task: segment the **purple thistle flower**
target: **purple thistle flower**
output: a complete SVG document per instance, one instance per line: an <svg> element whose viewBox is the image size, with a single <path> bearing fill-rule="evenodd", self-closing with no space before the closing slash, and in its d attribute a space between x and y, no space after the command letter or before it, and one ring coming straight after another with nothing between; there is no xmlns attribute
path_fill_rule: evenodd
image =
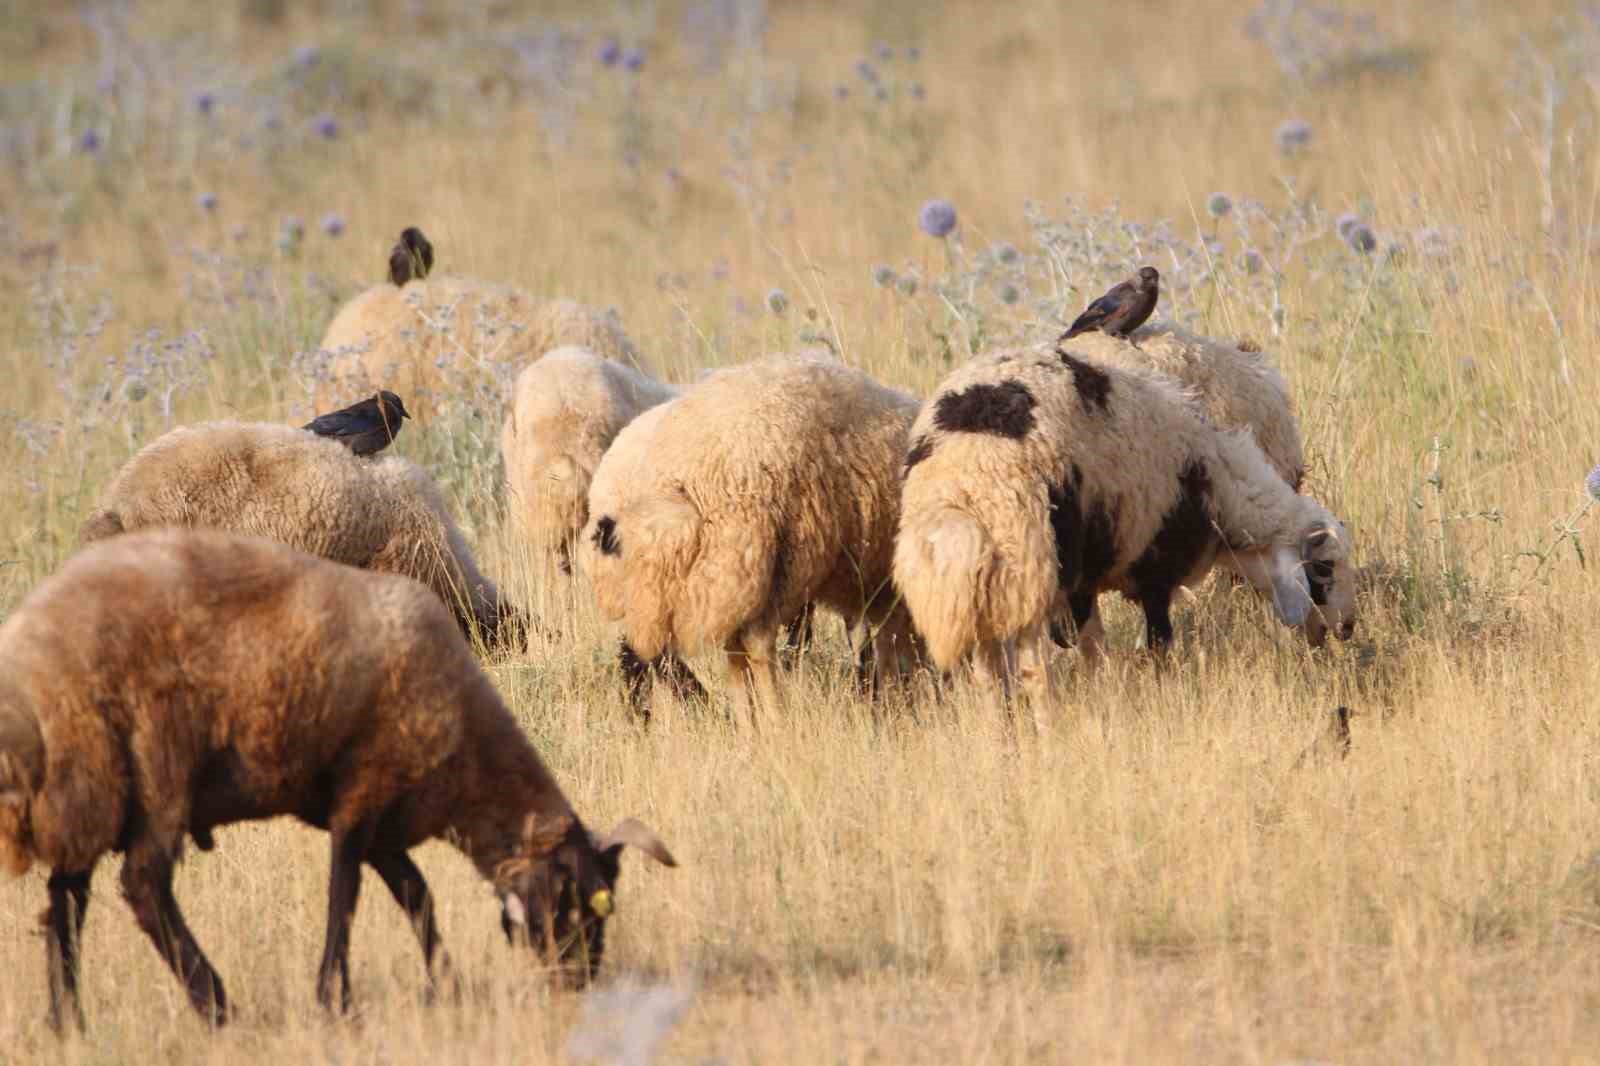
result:
<svg viewBox="0 0 1600 1066"><path fill-rule="evenodd" d="M195 107L203 115L209 115L214 111L217 101L215 94L210 91L204 91L195 96Z"/></svg>
<svg viewBox="0 0 1600 1066"><path fill-rule="evenodd" d="M885 86L879 83L874 90L874 98L880 102L885 101L889 98L889 89Z"/></svg>
<svg viewBox="0 0 1600 1066"><path fill-rule="evenodd" d="M1586 489L1591 498L1600 502L1600 465L1598 465L1586 476L1585 483Z"/></svg>
<svg viewBox="0 0 1600 1066"><path fill-rule="evenodd" d="M914 297L918 288L918 281L916 277L911 275L902 275L896 282L896 288L899 293L907 298Z"/></svg>
<svg viewBox="0 0 1600 1066"><path fill-rule="evenodd" d="M911 96L914 100L920 101L924 99L926 94L924 86L919 82L915 82L911 84L909 92Z"/></svg>
<svg viewBox="0 0 1600 1066"><path fill-rule="evenodd" d="M869 83L876 83L879 77L877 71L868 60L862 59L856 64L855 69L856 73L865 81Z"/></svg>
<svg viewBox="0 0 1600 1066"><path fill-rule="evenodd" d="M840 83L835 86L833 93L836 99L841 100L847 99L850 94L850 90L847 85Z"/></svg>
<svg viewBox="0 0 1600 1066"><path fill-rule="evenodd" d="M316 66L320 61L320 48L315 45L304 45L297 48L294 53L293 64L297 69L308 70Z"/></svg>
<svg viewBox="0 0 1600 1066"><path fill-rule="evenodd" d="M97 154L103 145L102 138L96 129L88 128L80 135L77 146L78 150L86 154Z"/></svg>
<svg viewBox="0 0 1600 1066"><path fill-rule="evenodd" d="M896 280L896 272L886 264L880 264L873 267L872 272L872 279L875 285L881 288L891 286Z"/></svg>
<svg viewBox="0 0 1600 1066"><path fill-rule="evenodd" d="M602 65L609 67L615 66L622 58L622 50L620 44L615 38L610 38L602 45L597 56Z"/></svg>
<svg viewBox="0 0 1600 1066"><path fill-rule="evenodd" d="M1340 215L1335 222L1335 228L1341 239L1348 240L1351 231L1357 226L1361 224L1360 216L1353 212L1347 212Z"/></svg>
<svg viewBox="0 0 1600 1066"><path fill-rule="evenodd" d="M198 196L197 201L198 205L207 212L211 212L215 210L218 204L218 198L215 193L207 191Z"/></svg>
<svg viewBox="0 0 1600 1066"><path fill-rule="evenodd" d="M773 314L780 315L784 314L789 306L789 299L786 293L780 288L773 288L766 294L766 305Z"/></svg>
<svg viewBox="0 0 1600 1066"><path fill-rule="evenodd" d="M633 74L639 72L645 64L645 51L641 48L635 47L627 51L623 57L622 62L625 69Z"/></svg>
<svg viewBox="0 0 1600 1066"><path fill-rule="evenodd" d="M1265 262L1260 252L1252 248L1244 251L1240 258L1240 265L1246 274L1251 275L1258 274L1265 267Z"/></svg>
<svg viewBox="0 0 1600 1066"><path fill-rule="evenodd" d="M304 236L304 224L298 216L291 215L285 217L280 225L283 236L294 241Z"/></svg>
<svg viewBox="0 0 1600 1066"><path fill-rule="evenodd" d="M1012 305L1018 302L1020 298L1020 292L1014 284L1010 283L1006 283L1000 288L999 296L1002 302L1007 305Z"/></svg>
<svg viewBox="0 0 1600 1066"><path fill-rule="evenodd" d="M1221 219L1231 213L1233 206L1231 199L1225 193L1215 192L1207 199L1207 210L1213 219Z"/></svg>
<svg viewBox="0 0 1600 1066"><path fill-rule="evenodd" d="M1377 246L1377 240L1372 230L1366 224L1358 224L1350 230L1346 236L1346 241L1352 249L1360 253L1365 254L1372 252Z"/></svg>
<svg viewBox="0 0 1600 1066"><path fill-rule="evenodd" d="M920 228L929 235L936 238L944 238L956 228L957 222L956 208L948 201L941 199L933 199L924 203L919 211L918 222Z"/></svg>
<svg viewBox="0 0 1600 1066"><path fill-rule="evenodd" d="M1292 155L1308 146L1313 138L1313 127L1306 121L1295 117L1281 122L1274 132L1274 140L1280 152L1286 156Z"/></svg>
<svg viewBox="0 0 1600 1066"><path fill-rule="evenodd" d="M339 125L337 120L333 115L325 113L316 117L313 122L313 130L325 140L335 140L339 134Z"/></svg>
<svg viewBox="0 0 1600 1066"><path fill-rule="evenodd" d="M887 63L893 60L894 55L894 51L892 47L886 44L879 44L875 50L876 57L880 62Z"/></svg>
<svg viewBox="0 0 1600 1066"><path fill-rule="evenodd" d="M906 47L905 56L908 61L914 62L920 59L921 51L919 46L914 45Z"/></svg>
<svg viewBox="0 0 1600 1066"><path fill-rule="evenodd" d="M326 235L336 239L344 233L346 225L342 216L337 213L327 213L321 221L321 228Z"/></svg>
<svg viewBox="0 0 1600 1066"><path fill-rule="evenodd" d="M1015 246L1007 242L1003 242L994 246L992 250L996 261L1006 264L1016 264L1020 259L1020 252Z"/></svg>

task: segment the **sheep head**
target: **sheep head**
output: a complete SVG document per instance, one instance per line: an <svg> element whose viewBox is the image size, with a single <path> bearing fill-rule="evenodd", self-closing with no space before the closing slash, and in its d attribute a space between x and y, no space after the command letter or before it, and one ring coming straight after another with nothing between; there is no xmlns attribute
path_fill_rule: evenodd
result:
<svg viewBox="0 0 1600 1066"><path fill-rule="evenodd" d="M549 821L531 813L526 820L519 855L500 864L495 877L495 889L502 901L502 926L510 942L524 941L577 986L586 985L598 972L604 949L605 923L615 909L614 893L620 869L622 847L631 844L665 866L676 866L676 860L652 830L635 819L626 819L602 837L588 832L572 817L559 837L554 839Z"/></svg>
<svg viewBox="0 0 1600 1066"><path fill-rule="evenodd" d="M1301 540L1300 559L1307 581L1312 607L1304 622L1307 641L1314 647L1321 647L1331 630L1342 640L1348 640L1353 634L1356 618L1356 572L1350 560L1349 538L1337 521L1317 526L1308 531Z"/></svg>

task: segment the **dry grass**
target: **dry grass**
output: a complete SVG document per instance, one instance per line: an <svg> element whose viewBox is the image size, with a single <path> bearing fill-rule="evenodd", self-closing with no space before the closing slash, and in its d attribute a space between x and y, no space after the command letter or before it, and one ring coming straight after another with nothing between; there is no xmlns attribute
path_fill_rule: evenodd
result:
<svg viewBox="0 0 1600 1066"><path fill-rule="evenodd" d="M1186 610L1175 668L1160 674L1133 660L1067 689L1051 733L1016 728L970 692L875 710L852 696L836 627L800 671L789 710L751 735L701 713L638 728L622 709L605 633L578 585L548 584L495 520L497 410L461 410L398 441L453 491L487 570L566 634L490 667L580 810L596 827L633 813L656 825L683 862L675 872L628 860L606 967L610 996L555 997L501 939L490 892L448 848L422 851L467 988L461 1003L424 1006L418 952L397 911L370 878L352 950L359 1017L331 1022L311 996L324 912L326 838L286 823L232 828L182 867L177 893L240 1009L237 1025L208 1038L116 896L114 862L101 869L86 935L88 1037L59 1044L43 1029L42 878L0 886L0 1062L544 1062L581 1057L585 1035L630 1017L672 1062L1595 1061L1600 1043L1600 661L1582 477L1596 457L1595 99L1584 76L1600 44L1565 5L1414 3L1379 17L1389 50L1300 82L1239 29L1248 7L1219 1L1166 5L773 5L761 47L729 45L715 74L704 73L678 3L513 16L486 2L451 18L438 5L239 2L214 10L154 2L128 22L18 11L0 35L8 76L0 192L0 372L0 604L8 609L64 556L99 484L171 418L303 418L308 384L297 368L340 300L374 279L400 226L422 224L449 270L618 307L632 336L673 375L801 343L802 328L827 330L847 359L896 384L926 391L979 335L1048 335L1122 264L1038 277L1014 308L995 302L992 276L947 305L930 290L998 240L1027 244L1026 199L1061 217L1061 197L1219 238L1228 264L1243 250L1234 222L1206 217L1214 189L1283 209L1290 195L1323 220L1351 208L1413 251L1395 262L1348 252L1330 232L1282 271L1280 332L1255 280L1230 267L1183 303L1211 333L1262 339L1294 383L1312 459L1311 488L1347 518L1374 573L1357 642L1312 656L1249 601L1209 588ZM522 79L508 41L547 23L587 32L563 95ZM851 67L878 39L923 50L880 66L926 86L927 100L872 104ZM1336 703L1356 709L1348 760L1292 770ZM958 204L965 251L955 261L914 227L917 204L935 194ZM591 59L606 30L651 48L636 78ZM1271 134L1290 115L1316 127L1310 151L1286 159ZM134 348L152 327L167 341L203 329L209 357ZM875 263L921 274L914 299L872 285ZM265 151L256 110L265 95L282 111L285 143ZM1447 257L1418 255L1413 237L1428 226L1450 234ZM679 1021L650 1021L672 995L633 987L660 985L689 997ZM311 72L283 80L294 47L323 46ZM1123 607L1111 614L1112 643L1129 648L1138 627ZM331 142L299 132L322 109L342 123ZM274 243L289 213L308 227L291 252ZM782 318L759 310L774 285L794 303ZM1547 131L1538 106L1546 84L1563 91ZM105 134L98 156L72 149L89 125ZM197 115L195 92L221 87L214 117ZM336 241L317 228L335 210L348 226ZM149 394L127 393L129 352ZM125 88L96 92L107 69Z"/></svg>

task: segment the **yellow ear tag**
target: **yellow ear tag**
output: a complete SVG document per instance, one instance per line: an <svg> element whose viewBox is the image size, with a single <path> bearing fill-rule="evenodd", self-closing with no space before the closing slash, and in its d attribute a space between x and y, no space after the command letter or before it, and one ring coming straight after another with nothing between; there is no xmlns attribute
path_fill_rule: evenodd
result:
<svg viewBox="0 0 1600 1066"><path fill-rule="evenodd" d="M611 893L605 889L600 889L591 896L590 903L591 910L599 917L604 918L609 916L613 908Z"/></svg>

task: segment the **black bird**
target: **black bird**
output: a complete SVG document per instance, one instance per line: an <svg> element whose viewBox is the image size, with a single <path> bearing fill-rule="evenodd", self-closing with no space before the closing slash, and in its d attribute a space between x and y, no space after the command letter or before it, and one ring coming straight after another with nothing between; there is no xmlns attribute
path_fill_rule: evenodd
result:
<svg viewBox="0 0 1600 1066"><path fill-rule="evenodd" d="M1159 294L1159 273L1154 267L1142 267L1136 277L1117 284L1093 302L1089 306L1058 339L1058 343L1082 333L1100 331L1113 336L1125 337L1145 322L1155 310Z"/></svg>
<svg viewBox="0 0 1600 1066"><path fill-rule="evenodd" d="M337 440L358 456L372 455L386 447L400 431L403 419L410 417L398 395L391 391L383 390L376 395L339 410L318 416L302 428L319 435Z"/></svg>
<svg viewBox="0 0 1600 1066"><path fill-rule="evenodd" d="M432 245L417 227L407 227L402 233L400 239L391 251L389 263L389 276L392 283L402 288L407 281L424 279L432 269L434 259Z"/></svg>

